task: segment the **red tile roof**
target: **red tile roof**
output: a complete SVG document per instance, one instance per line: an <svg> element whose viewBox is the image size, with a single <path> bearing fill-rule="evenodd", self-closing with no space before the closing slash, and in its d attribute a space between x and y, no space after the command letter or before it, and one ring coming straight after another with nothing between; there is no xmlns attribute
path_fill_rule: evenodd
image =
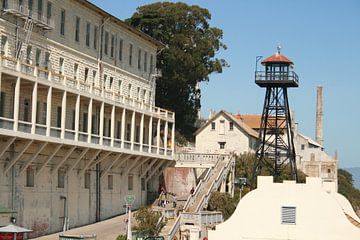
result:
<svg viewBox="0 0 360 240"><path fill-rule="evenodd" d="M277 53L267 58L261 62L262 64L269 63L286 63L293 64L293 62L291 60L284 56L279 53Z"/></svg>

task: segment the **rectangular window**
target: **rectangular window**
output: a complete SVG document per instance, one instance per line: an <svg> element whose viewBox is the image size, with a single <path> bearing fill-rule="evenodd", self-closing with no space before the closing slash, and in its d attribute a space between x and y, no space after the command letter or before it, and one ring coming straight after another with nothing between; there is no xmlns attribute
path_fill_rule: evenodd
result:
<svg viewBox="0 0 360 240"><path fill-rule="evenodd" d="M28 45L30 46L27 46L26 55L26 61L29 65L31 62L31 58L32 46Z"/></svg>
<svg viewBox="0 0 360 240"><path fill-rule="evenodd" d="M98 35L98 27L96 26L94 26L94 40L93 45L94 49L97 49Z"/></svg>
<svg viewBox="0 0 360 240"><path fill-rule="evenodd" d="M221 149L225 149L225 146L226 142L219 142L219 148Z"/></svg>
<svg viewBox="0 0 360 240"><path fill-rule="evenodd" d="M62 58L59 58L59 74L63 74L64 72L64 58L60 57Z"/></svg>
<svg viewBox="0 0 360 240"><path fill-rule="evenodd" d="M113 175L108 175L108 189L111 190L113 189Z"/></svg>
<svg viewBox="0 0 360 240"><path fill-rule="evenodd" d="M234 123L233 122L229 122L229 129L231 132L234 128Z"/></svg>
<svg viewBox="0 0 360 240"><path fill-rule="evenodd" d="M24 108L23 115L23 120L29 122L30 122L30 113L29 115L30 109L30 105L29 107L30 100L26 98L24 99L24 103L23 110Z"/></svg>
<svg viewBox="0 0 360 240"><path fill-rule="evenodd" d="M304 150L305 149L305 145L303 144L301 144L301 150Z"/></svg>
<svg viewBox="0 0 360 240"><path fill-rule="evenodd" d="M86 46L89 47L90 45L90 35L91 25L88 21L86 24L86 39L85 43L86 41Z"/></svg>
<svg viewBox="0 0 360 240"><path fill-rule="evenodd" d="M7 41L7 36L1 36L1 55L6 55L8 43L7 45L8 42Z"/></svg>
<svg viewBox="0 0 360 240"><path fill-rule="evenodd" d="M296 223L296 207L282 206L281 209L281 224L286 224L295 225Z"/></svg>
<svg viewBox="0 0 360 240"><path fill-rule="evenodd" d="M90 189L90 180L91 180L90 176L90 172L86 172L84 178L84 188L86 189Z"/></svg>
<svg viewBox="0 0 360 240"><path fill-rule="evenodd" d="M214 122L212 122L211 125L211 130L215 130L216 123Z"/></svg>
<svg viewBox="0 0 360 240"><path fill-rule="evenodd" d="M42 0L38 0L38 9L37 7L38 13L38 20L42 20L43 12L43 1Z"/></svg>
<svg viewBox="0 0 360 240"><path fill-rule="evenodd" d="M47 2L47 23L50 24L50 20L52 16L52 3L51 2Z"/></svg>
<svg viewBox="0 0 360 240"><path fill-rule="evenodd" d="M144 52L144 72L147 72L147 52Z"/></svg>
<svg viewBox="0 0 360 240"><path fill-rule="evenodd" d="M121 138L121 121L117 121L117 127L116 134L116 138L119 139Z"/></svg>
<svg viewBox="0 0 360 240"><path fill-rule="evenodd" d="M63 37L65 34L65 18L66 14L65 16L66 13L64 9L61 9L60 20L60 33Z"/></svg>
<svg viewBox="0 0 360 240"><path fill-rule="evenodd" d="M44 102L42 108L43 106L42 111L42 124L46 124L47 112L47 104L48 103Z"/></svg>
<svg viewBox="0 0 360 240"><path fill-rule="evenodd" d="M129 46L129 65L132 66L132 58L133 50L133 46L131 43Z"/></svg>
<svg viewBox="0 0 360 240"><path fill-rule="evenodd" d="M133 190L133 175L128 175L128 190L131 191Z"/></svg>
<svg viewBox="0 0 360 240"><path fill-rule="evenodd" d="M123 39L120 39L119 42L119 61L122 61L123 49Z"/></svg>
<svg viewBox="0 0 360 240"><path fill-rule="evenodd" d="M0 117L4 117L4 111L5 101L5 97L6 93L4 92L0 92L0 96L1 94L0 99Z"/></svg>
<svg viewBox="0 0 360 240"><path fill-rule="evenodd" d="M109 34L108 32L105 32L104 48L104 50L105 55L108 55L108 48Z"/></svg>
<svg viewBox="0 0 360 240"><path fill-rule="evenodd" d="M115 36L113 35L111 35L111 42L110 53L110 57L114 58L112 57L114 57L114 53L115 49L114 50L115 46Z"/></svg>
<svg viewBox="0 0 360 240"><path fill-rule="evenodd" d="M154 71L154 58L152 54L150 57L150 73L151 75Z"/></svg>
<svg viewBox="0 0 360 240"><path fill-rule="evenodd" d="M77 17L76 15L75 26L75 41L78 42L79 42L80 36L80 17Z"/></svg>
<svg viewBox="0 0 360 240"><path fill-rule="evenodd" d="M46 70L47 69L51 66L50 65L49 62L50 64L50 53L49 52L45 52L44 66Z"/></svg>
<svg viewBox="0 0 360 240"><path fill-rule="evenodd" d="M93 114L92 117L92 125L91 130L92 128L91 133L94 134L98 134L98 129L97 118L95 114Z"/></svg>
<svg viewBox="0 0 360 240"><path fill-rule="evenodd" d="M26 170L26 187L34 187L34 183L35 171L32 167L28 167Z"/></svg>
<svg viewBox="0 0 360 240"><path fill-rule="evenodd" d="M59 106L57 108L57 118L56 125L59 129L61 126L61 122L62 108L63 107Z"/></svg>
<svg viewBox="0 0 360 240"><path fill-rule="evenodd" d="M136 126L135 129L135 142L139 143L140 142L139 140L140 136L139 138L140 132L139 128L140 130L139 126Z"/></svg>
<svg viewBox="0 0 360 240"><path fill-rule="evenodd" d="M85 68L84 75L84 81L87 82L88 81L89 69L90 68Z"/></svg>
<svg viewBox="0 0 360 240"><path fill-rule="evenodd" d="M141 49L139 49L138 52L138 70L142 69L141 68Z"/></svg>
<svg viewBox="0 0 360 240"><path fill-rule="evenodd" d="M76 80L78 76L78 70L79 66L78 63L74 63L74 70L73 75L74 73L74 79Z"/></svg>
<svg viewBox="0 0 360 240"><path fill-rule="evenodd" d="M28 0L28 3L29 15L32 16L33 8L33 0Z"/></svg>
<svg viewBox="0 0 360 240"><path fill-rule="evenodd" d="M131 140L131 124L129 123L127 124L126 135L126 140L129 141Z"/></svg>
<svg viewBox="0 0 360 240"><path fill-rule="evenodd" d="M40 66L41 51L40 49L36 49L35 60L35 62L36 66Z"/></svg>
<svg viewBox="0 0 360 240"><path fill-rule="evenodd" d="M132 86L130 83L128 86L128 97L130 97L131 96Z"/></svg>
<svg viewBox="0 0 360 240"><path fill-rule="evenodd" d="M88 113L86 112L84 113L83 114L83 125L82 123L83 128L84 129L82 129L85 134L87 132L88 124Z"/></svg>
<svg viewBox="0 0 360 240"><path fill-rule="evenodd" d="M137 96L136 96L139 101L140 99L140 87L137 87Z"/></svg>
<svg viewBox="0 0 360 240"><path fill-rule="evenodd" d="M121 89L122 91L122 80L118 80L118 93L121 94L122 93Z"/></svg>
<svg viewBox="0 0 360 240"><path fill-rule="evenodd" d="M225 121L224 120L220 120L220 130L219 134L225 134Z"/></svg>
<svg viewBox="0 0 360 240"><path fill-rule="evenodd" d="M65 171L61 169L61 171L59 168L58 173L58 183L57 187L60 188L64 188L65 184Z"/></svg>
<svg viewBox="0 0 360 240"><path fill-rule="evenodd" d="M141 190L143 191L147 190L145 188L145 178L141 178Z"/></svg>
<svg viewBox="0 0 360 240"><path fill-rule="evenodd" d="M72 129L70 130L75 130L75 119L76 113L74 109L72 112Z"/></svg>

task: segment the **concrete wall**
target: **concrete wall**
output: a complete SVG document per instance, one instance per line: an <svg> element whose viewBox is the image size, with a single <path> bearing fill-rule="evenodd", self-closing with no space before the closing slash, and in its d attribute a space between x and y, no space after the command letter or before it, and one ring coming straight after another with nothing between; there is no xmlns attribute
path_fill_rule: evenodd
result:
<svg viewBox="0 0 360 240"><path fill-rule="evenodd" d="M164 174L165 186L167 191L174 193L178 196L186 196L190 194L190 190L194 187L194 189L197 185L197 176L196 171L197 169L190 168L174 167L169 167L165 169Z"/></svg>
<svg viewBox="0 0 360 240"><path fill-rule="evenodd" d="M255 139L248 135L234 123L233 130L230 130L230 120L222 115L220 115L211 122L216 122L215 123L215 130L212 130L211 123L209 124L201 131L196 135L196 151L202 153L226 153L233 152L237 154L254 151L255 147ZM220 146L219 142L225 142L225 148L220 150Z"/></svg>

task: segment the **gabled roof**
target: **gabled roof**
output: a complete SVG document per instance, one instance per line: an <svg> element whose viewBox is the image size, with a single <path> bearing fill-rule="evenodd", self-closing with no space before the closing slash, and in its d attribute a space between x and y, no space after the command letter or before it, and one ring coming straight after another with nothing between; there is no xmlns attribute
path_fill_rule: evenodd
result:
<svg viewBox="0 0 360 240"><path fill-rule="evenodd" d="M239 119L238 119L231 114L226 112L222 110L220 111L212 117L195 132L194 135L197 135L204 129L212 122L221 115L222 115L233 122L237 126L241 129L247 134L255 138L258 138L258 133L249 126L244 122Z"/></svg>
<svg viewBox="0 0 360 240"><path fill-rule="evenodd" d="M253 129L260 129L262 115L254 114L235 114L237 115L233 115L238 119L239 119ZM272 125L275 125L275 119L273 116L269 116L268 119L271 123L272 119L274 121ZM281 121L283 122L278 123L279 127L281 128L285 128L285 122Z"/></svg>
<svg viewBox="0 0 360 240"><path fill-rule="evenodd" d="M323 146L314 140L309 137L304 135L300 133L298 133L299 136L305 139L311 144L318 147L323 148Z"/></svg>

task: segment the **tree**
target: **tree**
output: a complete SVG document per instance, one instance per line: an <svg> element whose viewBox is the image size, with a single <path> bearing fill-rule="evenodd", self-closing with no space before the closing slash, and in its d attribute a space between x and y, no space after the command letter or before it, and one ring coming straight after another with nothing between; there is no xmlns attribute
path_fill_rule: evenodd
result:
<svg viewBox="0 0 360 240"><path fill-rule="evenodd" d="M139 7L135 13L126 22L144 32L168 46L169 47L163 49L157 57L157 66L162 72L162 76L157 79L156 96L156 102L158 106L174 111L176 114L176 126L179 132L188 137L192 136L194 129L194 124L197 118L197 112L200 107L200 89L197 88L198 83L205 81L209 81L209 75L214 72L221 73L224 66L228 66L225 60L216 58L215 55L220 49L226 49L226 46L220 41L223 37L223 33L221 29L214 27L210 27L209 22L211 15L208 10L195 5L191 6L184 3L158 2L151 4Z"/></svg>
<svg viewBox="0 0 360 240"><path fill-rule="evenodd" d="M343 195L349 200L352 205L354 209L358 214L359 216L360 210L360 190L354 187L352 174L343 169L339 169L338 172L338 192Z"/></svg>
<svg viewBox="0 0 360 240"><path fill-rule="evenodd" d="M222 213L224 220L226 220L232 215L235 210L236 206L238 202L227 193L215 192L211 195L208 206L208 211L218 211L222 212Z"/></svg>
<svg viewBox="0 0 360 240"><path fill-rule="evenodd" d="M136 230L142 235L147 236L156 236L160 230L162 226L158 226L158 222L161 216L160 212L151 211L153 210L149 207L144 207L143 205L134 215L135 219L136 219L138 224L135 229Z"/></svg>

